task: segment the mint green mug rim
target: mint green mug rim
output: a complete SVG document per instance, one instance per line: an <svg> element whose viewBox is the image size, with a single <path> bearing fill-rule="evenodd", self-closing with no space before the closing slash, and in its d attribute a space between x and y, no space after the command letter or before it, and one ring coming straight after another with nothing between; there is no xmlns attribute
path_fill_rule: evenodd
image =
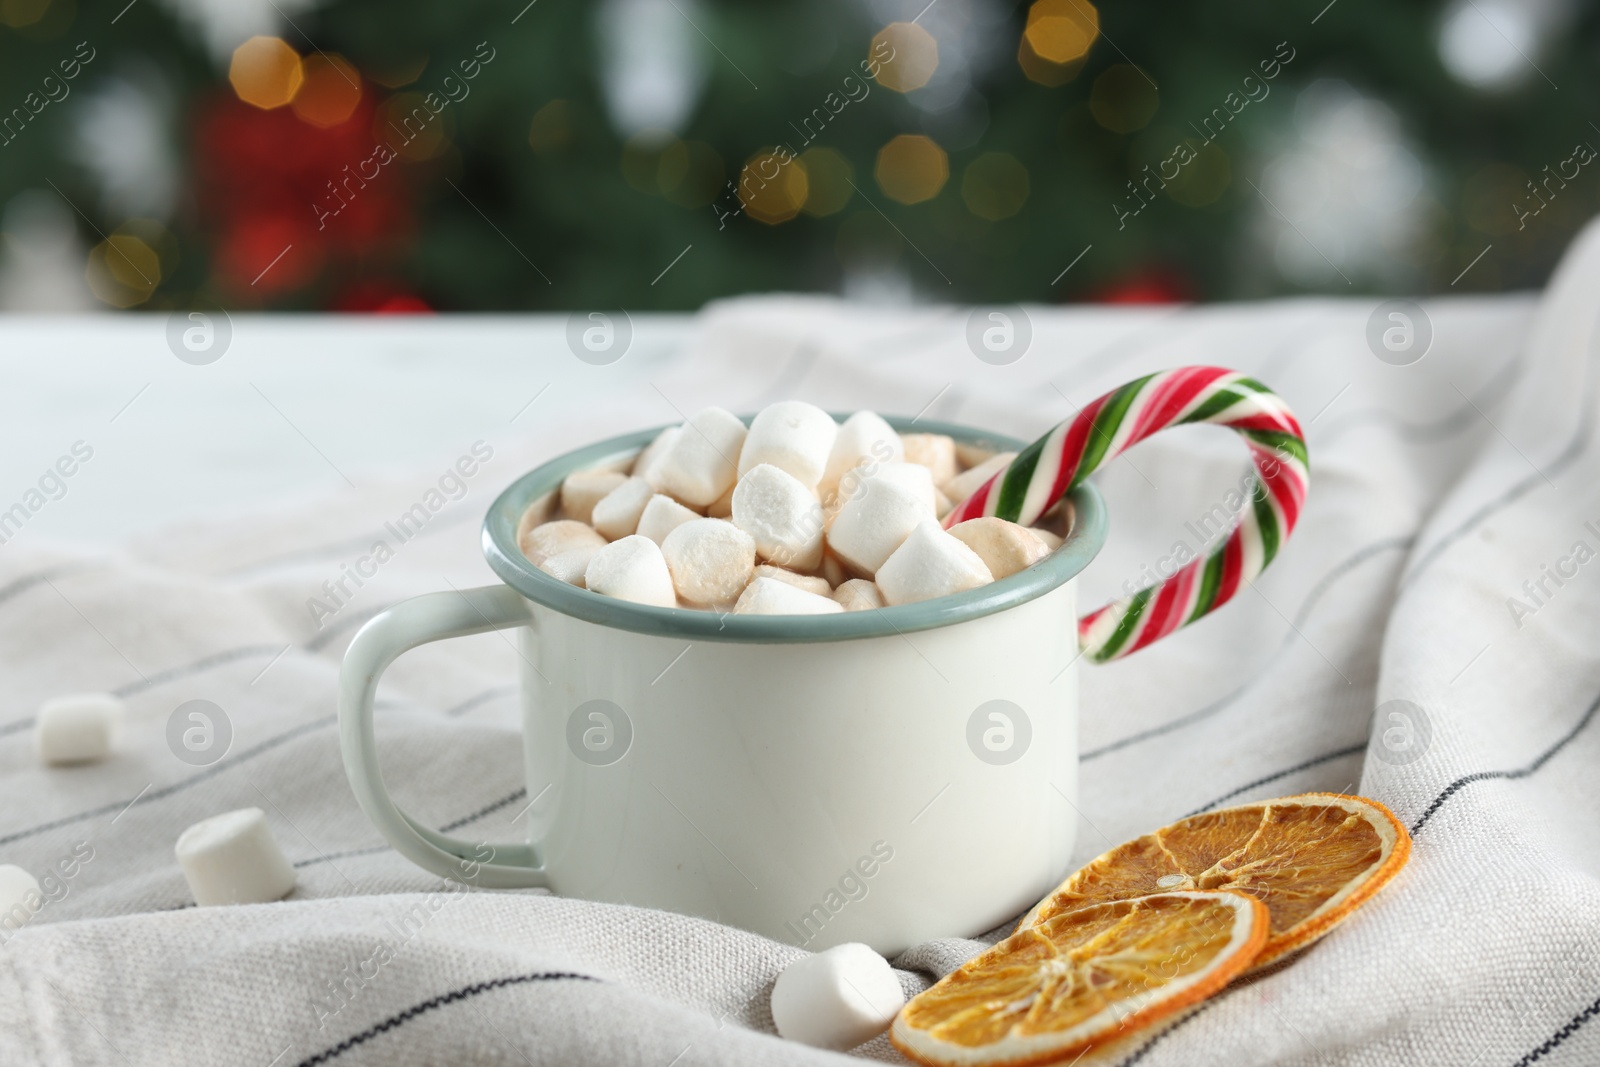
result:
<svg viewBox="0 0 1600 1067"><path fill-rule="evenodd" d="M559 488L568 473L620 460L646 446L665 426L609 438L566 453L527 472L508 486L490 506L481 531L484 556L497 576L528 599L563 614L608 627L647 634L736 643L834 642L922 631L987 616L1036 599L1075 578L1102 549L1108 528L1102 495L1086 482L1068 494L1074 508L1074 524L1060 549L1023 571L973 590L917 603L842 614L768 616L722 613L698 609L658 607L602 596L569 584L543 572L526 559L517 544L517 529L527 507ZM951 423L885 417L896 431L946 434L960 442L1005 451L1018 451L1026 443L1005 435Z"/></svg>

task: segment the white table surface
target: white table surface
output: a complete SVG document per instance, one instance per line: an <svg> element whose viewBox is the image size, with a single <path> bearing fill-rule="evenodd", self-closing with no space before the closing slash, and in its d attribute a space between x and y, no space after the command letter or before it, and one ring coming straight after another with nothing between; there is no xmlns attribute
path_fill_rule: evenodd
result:
<svg viewBox="0 0 1600 1067"><path fill-rule="evenodd" d="M229 349L214 363L200 367L178 360L166 344L166 315L0 317L0 512L12 506L79 439L95 449L93 458L69 480L67 494L39 509L13 541L51 539L100 548L196 514L213 513L336 488L347 478L357 484L385 469L403 469L453 455L478 438L497 440L549 411L651 388L647 380L683 348L694 323L689 315L634 316L632 343L623 359L610 366L590 366L575 358L565 343L567 315L436 317L235 316ZM674 418L663 402L661 422Z"/></svg>

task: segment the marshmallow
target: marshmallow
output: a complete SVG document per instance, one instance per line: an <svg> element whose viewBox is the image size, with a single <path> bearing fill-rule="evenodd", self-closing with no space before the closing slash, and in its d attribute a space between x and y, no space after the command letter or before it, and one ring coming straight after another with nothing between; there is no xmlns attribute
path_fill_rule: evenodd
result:
<svg viewBox="0 0 1600 1067"><path fill-rule="evenodd" d="M820 575L832 586L836 588L850 578L845 566L832 551L827 550L825 546L824 556Z"/></svg>
<svg viewBox="0 0 1600 1067"><path fill-rule="evenodd" d="M784 582L797 588L823 596L831 596L834 590L825 578L798 574L780 567L764 564L755 567L752 581L765 577Z"/></svg>
<svg viewBox="0 0 1600 1067"><path fill-rule="evenodd" d="M929 515L936 512L939 492L934 483L931 471L922 465L905 462L888 462L880 465L867 476L867 480L881 480L893 482L911 491L924 501ZM841 493L848 497L844 490L851 480L847 478L841 485Z"/></svg>
<svg viewBox="0 0 1600 1067"><path fill-rule="evenodd" d="M872 576L922 520L935 521L926 499L895 481L875 477L864 482L860 491L844 502L828 530L828 545L844 563L864 576Z"/></svg>
<svg viewBox="0 0 1600 1067"><path fill-rule="evenodd" d="M808 572L816 570L822 561L824 526L822 507L808 487L779 467L763 462L742 475L733 493L733 524L753 537L758 555L785 568Z"/></svg>
<svg viewBox="0 0 1600 1067"><path fill-rule="evenodd" d="M691 506L704 507L715 501L731 488L737 479L742 448L746 439L746 427L737 417L721 408L707 407L693 416L650 469L650 482L655 489Z"/></svg>
<svg viewBox="0 0 1600 1067"><path fill-rule="evenodd" d="M60 696L46 701L37 708L34 730L35 751L40 761L52 765L96 761L106 758L112 751L124 717L124 702L109 693L85 693Z"/></svg>
<svg viewBox="0 0 1600 1067"><path fill-rule="evenodd" d="M634 459L630 473L634 476L643 477L655 485L653 474L662 458L671 447L683 430L682 426L670 426L659 432L649 445L645 446Z"/></svg>
<svg viewBox="0 0 1600 1067"><path fill-rule="evenodd" d="M534 527L523 535L521 546L526 556L542 571L566 583L582 586L587 567L595 552L606 544L605 538L584 523L573 520L558 520Z"/></svg>
<svg viewBox="0 0 1600 1067"><path fill-rule="evenodd" d="M1029 530L1043 542L1049 552L1053 552L1061 547L1063 543L1063 538L1048 530L1036 527L1030 527Z"/></svg>
<svg viewBox="0 0 1600 1067"><path fill-rule="evenodd" d="M637 533L650 539L660 545L671 530L686 522L700 517L697 513L665 495L655 494L650 499L642 511L637 524Z"/></svg>
<svg viewBox="0 0 1600 1067"><path fill-rule="evenodd" d="M985 445L956 441L954 445L954 452L959 466L964 470L977 466L992 456L995 450Z"/></svg>
<svg viewBox="0 0 1600 1067"><path fill-rule="evenodd" d="M735 486L730 486L725 493L706 507L706 515L710 517L727 519L732 517L732 498Z"/></svg>
<svg viewBox="0 0 1600 1067"><path fill-rule="evenodd" d="M842 606L829 597L805 590L789 583L772 577L759 577L754 579L739 597L733 608L734 614L779 615L809 615L843 613Z"/></svg>
<svg viewBox="0 0 1600 1067"><path fill-rule="evenodd" d="M594 528L610 542L634 534L644 510L654 494L649 482L641 477L630 477L624 482L594 505L592 520Z"/></svg>
<svg viewBox="0 0 1600 1067"><path fill-rule="evenodd" d="M884 1032L907 1001L899 980L885 959L863 943L846 943L794 961L777 978L770 998L771 1015L781 1037L810 1046L842 1051L853 1048Z"/></svg>
<svg viewBox="0 0 1600 1067"><path fill-rule="evenodd" d="M997 517L980 517L958 523L949 530L950 534L964 543L978 555L995 579L1003 578L1019 572L1047 556L1051 550L1035 531Z"/></svg>
<svg viewBox="0 0 1600 1067"><path fill-rule="evenodd" d="M756 545L752 537L729 521L709 518L696 518L677 527L666 536L660 548L678 595L690 603L702 606L718 605L733 601L750 582L755 565Z"/></svg>
<svg viewBox="0 0 1600 1067"><path fill-rule="evenodd" d="M964 501L994 475L1004 468L1018 455L1012 452L1001 452L944 483L941 489L955 502Z"/></svg>
<svg viewBox="0 0 1600 1067"><path fill-rule="evenodd" d="M937 485L943 485L957 474L955 443L951 437L943 434L901 434L905 461L922 465L929 468Z"/></svg>
<svg viewBox="0 0 1600 1067"><path fill-rule="evenodd" d="M646 537L632 535L615 541L596 551L586 570L585 583L589 590L603 595L661 607L677 607L677 602L672 579L660 546Z"/></svg>
<svg viewBox="0 0 1600 1067"><path fill-rule="evenodd" d="M937 517L942 520L955 507L955 502L941 490L936 487L935 492L935 509Z"/></svg>
<svg viewBox="0 0 1600 1067"><path fill-rule="evenodd" d="M800 401L782 401L767 406L753 418L739 457L738 474L742 477L760 464L769 464L787 472L808 489L816 488L826 469L839 427L827 413L814 405Z"/></svg>
<svg viewBox="0 0 1600 1067"><path fill-rule="evenodd" d="M595 504L601 499L626 481L628 476L618 471L600 470L576 471L564 480L560 492L561 508L566 518L580 522L590 522Z"/></svg>
<svg viewBox="0 0 1600 1067"><path fill-rule="evenodd" d="M246 808L211 817L186 829L176 843L176 857L198 906L273 902L283 898L295 888L296 875L271 832L260 808Z"/></svg>
<svg viewBox="0 0 1600 1067"><path fill-rule="evenodd" d="M883 595L874 581L863 579L849 579L832 592L833 599L848 612L877 609L886 606Z"/></svg>
<svg viewBox="0 0 1600 1067"><path fill-rule="evenodd" d="M0 927L14 931L30 920L44 906L45 900L38 882L30 872L13 865L0 865Z"/></svg>
<svg viewBox="0 0 1600 1067"><path fill-rule="evenodd" d="M962 541L943 530L935 519L927 518L918 524L876 572L875 578L887 604L892 606L922 601L975 588L994 580L982 559Z"/></svg>
<svg viewBox="0 0 1600 1067"><path fill-rule="evenodd" d="M870 468L877 464L903 461L904 449L899 436L882 417L871 411L860 411L850 416L839 428L829 455L819 488L825 493L835 490L845 472L865 464Z"/></svg>
<svg viewBox="0 0 1600 1067"><path fill-rule="evenodd" d="M520 547L527 558L538 567L553 556L584 549L597 549L606 543L605 538L584 522L573 520L557 520L538 525L527 531L521 539Z"/></svg>

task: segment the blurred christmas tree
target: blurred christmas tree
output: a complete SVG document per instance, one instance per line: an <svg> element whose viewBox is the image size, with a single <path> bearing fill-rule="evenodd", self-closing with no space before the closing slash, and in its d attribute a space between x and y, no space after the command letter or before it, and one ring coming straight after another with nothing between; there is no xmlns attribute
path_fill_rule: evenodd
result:
<svg viewBox="0 0 1600 1067"><path fill-rule="evenodd" d="M8 307L171 307L211 301L230 307L373 310L691 309L721 295L781 289L948 301L1171 300L1301 292L1468 291L1539 285L1576 227L1600 206L1599 132L1584 107L1595 98L1596 17L1564 0L1456 0L1442 5L1375 2L1094 5L1088 0L820 0L603 0L599 3L150 0L79 6L76 0L0 0L0 222L5 238L0 297Z"/></svg>

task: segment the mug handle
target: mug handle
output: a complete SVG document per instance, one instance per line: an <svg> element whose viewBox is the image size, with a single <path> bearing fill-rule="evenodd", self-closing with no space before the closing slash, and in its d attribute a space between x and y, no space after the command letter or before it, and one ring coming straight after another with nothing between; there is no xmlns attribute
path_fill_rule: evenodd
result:
<svg viewBox="0 0 1600 1067"><path fill-rule="evenodd" d="M485 862L481 853L484 846L438 832L417 822L397 807L385 788L377 759L373 717L375 691L382 674L400 654L432 641L530 625L533 619L523 598L508 586L496 585L461 591L425 594L393 605L368 621L354 637L345 655L340 674L339 726L343 759L347 775L360 806L395 850L421 867L443 877L493 888L543 887L549 885L537 850L532 844L517 843L488 845L496 862Z"/></svg>
<svg viewBox="0 0 1600 1067"><path fill-rule="evenodd" d="M1031 524L1095 470L1150 435L1173 426L1203 423L1225 426L1239 433L1249 448L1255 471L1248 502L1227 538L1211 552L1193 560L1155 584L1097 609L1079 619L1079 649L1094 662L1105 662L1134 652L1217 609L1252 581L1271 562L1292 531L1304 507L1309 485L1308 455L1303 431L1285 401L1245 374L1217 367L1189 366L1141 377L1101 396L1034 442L945 517L945 529L971 518L995 516L1024 525Z"/></svg>

